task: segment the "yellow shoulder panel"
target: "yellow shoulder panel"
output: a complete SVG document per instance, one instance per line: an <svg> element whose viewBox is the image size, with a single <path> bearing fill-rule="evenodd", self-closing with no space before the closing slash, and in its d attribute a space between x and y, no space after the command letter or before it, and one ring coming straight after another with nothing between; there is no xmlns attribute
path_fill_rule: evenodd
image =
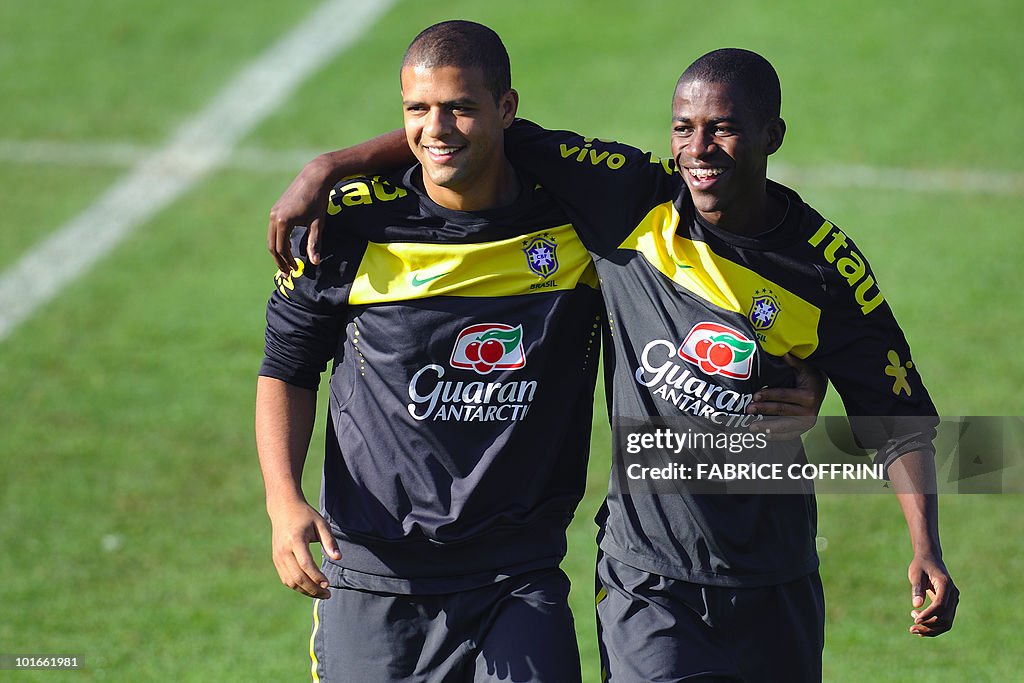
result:
<svg viewBox="0 0 1024 683"><path fill-rule="evenodd" d="M715 254L704 242L691 240L677 235L680 216L672 202L666 202L653 208L619 248L637 251L657 270L677 284L719 308L744 314L751 321L761 345L768 353L779 356L789 352L801 358L809 356L818 345L817 331L821 311L811 303L754 271Z"/></svg>

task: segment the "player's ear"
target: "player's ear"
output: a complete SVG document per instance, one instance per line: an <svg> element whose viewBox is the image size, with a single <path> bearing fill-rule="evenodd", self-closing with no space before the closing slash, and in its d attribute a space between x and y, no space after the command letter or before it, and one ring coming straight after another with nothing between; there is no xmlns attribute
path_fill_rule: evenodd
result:
<svg viewBox="0 0 1024 683"><path fill-rule="evenodd" d="M498 101L498 109L502 119L503 127L508 128L515 119L518 108L519 100L518 92L514 89L510 89L501 96Z"/></svg>
<svg viewBox="0 0 1024 683"><path fill-rule="evenodd" d="M785 121L781 118L776 118L767 124L766 135L767 133L767 142L766 151L767 155L773 154L781 148L786 130L786 126Z"/></svg>

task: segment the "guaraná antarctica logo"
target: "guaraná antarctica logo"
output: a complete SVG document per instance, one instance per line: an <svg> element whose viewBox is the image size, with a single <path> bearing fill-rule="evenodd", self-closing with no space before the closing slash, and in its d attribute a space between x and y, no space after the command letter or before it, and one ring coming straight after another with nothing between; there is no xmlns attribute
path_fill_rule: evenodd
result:
<svg viewBox="0 0 1024 683"><path fill-rule="evenodd" d="M737 379L748 379L751 375L756 346L755 342L736 330L721 324L710 322L701 322L694 326L687 335L678 351L678 355L688 362L698 366L706 375L721 375Z"/></svg>
<svg viewBox="0 0 1024 683"><path fill-rule="evenodd" d="M526 358L522 342L523 331L521 325L514 327L500 323L481 323L464 328L459 334L454 346L450 362L452 368L471 369L483 376L495 370L511 370L525 367Z"/></svg>
<svg viewBox="0 0 1024 683"><path fill-rule="evenodd" d="M451 380L445 379L446 369L440 364L431 363L419 369L410 380L408 392L412 402L407 406L410 414L416 421L503 422L524 420L535 397L539 381L511 379L504 375L493 381L457 379ZM495 370L516 370L526 366L526 356L522 342L523 330L521 325L514 327L499 323L483 323L464 328L457 337L450 361L451 368L471 370L478 375L486 375Z"/></svg>

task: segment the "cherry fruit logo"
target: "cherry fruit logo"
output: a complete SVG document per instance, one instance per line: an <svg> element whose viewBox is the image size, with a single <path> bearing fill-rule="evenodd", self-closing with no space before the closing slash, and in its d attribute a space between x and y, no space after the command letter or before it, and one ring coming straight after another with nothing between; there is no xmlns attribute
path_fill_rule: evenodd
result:
<svg viewBox="0 0 1024 683"><path fill-rule="evenodd" d="M523 330L521 325L514 327L499 323L484 323L470 326L460 332L454 346L450 363L453 368L470 369L484 376L494 370L518 369L526 366L526 358L522 343Z"/></svg>
<svg viewBox="0 0 1024 683"><path fill-rule="evenodd" d="M697 366L707 375L719 374L736 379L748 379L751 375L756 343L736 330L721 324L709 322L703 322L694 326L687 335L677 353L684 360Z"/></svg>

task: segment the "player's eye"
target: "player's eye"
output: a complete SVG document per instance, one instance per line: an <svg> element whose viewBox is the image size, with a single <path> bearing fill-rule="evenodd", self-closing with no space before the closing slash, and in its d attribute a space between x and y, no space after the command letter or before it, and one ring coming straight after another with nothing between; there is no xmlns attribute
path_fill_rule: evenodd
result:
<svg viewBox="0 0 1024 683"><path fill-rule="evenodd" d="M673 127L673 133L681 135L688 135L692 133L694 129L690 126L684 125L678 125Z"/></svg>
<svg viewBox="0 0 1024 683"><path fill-rule="evenodd" d="M721 137L725 137L729 136L734 135L736 131L730 127L720 126L715 128L715 135Z"/></svg>

